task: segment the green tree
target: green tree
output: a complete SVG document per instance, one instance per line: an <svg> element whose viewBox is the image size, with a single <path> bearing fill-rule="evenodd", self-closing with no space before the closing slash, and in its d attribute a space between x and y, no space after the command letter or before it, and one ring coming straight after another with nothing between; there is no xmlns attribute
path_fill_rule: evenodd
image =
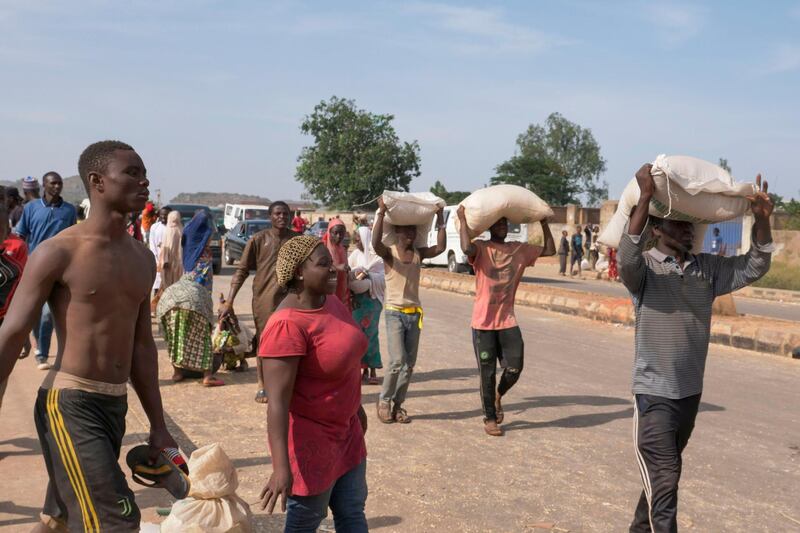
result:
<svg viewBox="0 0 800 533"><path fill-rule="evenodd" d="M471 193L466 191L448 191L444 185L439 181L437 180L434 185L430 188L430 192L443 199L449 205L457 204L467 197Z"/></svg>
<svg viewBox="0 0 800 533"><path fill-rule="evenodd" d="M496 168L497 175L492 179L492 183L514 183L525 187L535 192L548 202L558 205L566 203L579 203L582 198L588 205L595 205L608 197L608 184L599 178L606 169L606 161L601 157L599 145L590 130L568 120L558 113L552 113L542 125L532 124L517 139L517 152L513 157Z"/></svg>
<svg viewBox="0 0 800 533"><path fill-rule="evenodd" d="M372 201L386 189L408 191L411 180L419 175L419 147L417 141L401 142L392 125L393 115L372 113L357 108L354 101L333 96L330 100L320 102L311 114L306 116L300 128L303 133L314 138L313 145L304 147L298 159L296 179L304 185L307 192L324 205L340 209L347 209Z"/></svg>

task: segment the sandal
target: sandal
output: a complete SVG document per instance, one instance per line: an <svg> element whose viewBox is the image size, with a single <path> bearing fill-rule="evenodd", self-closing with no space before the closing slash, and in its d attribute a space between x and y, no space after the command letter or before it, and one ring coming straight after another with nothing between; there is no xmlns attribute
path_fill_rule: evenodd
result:
<svg viewBox="0 0 800 533"><path fill-rule="evenodd" d="M486 434L492 436L503 436L503 430L499 427L497 422L492 420L486 420L484 423L484 429Z"/></svg>
<svg viewBox="0 0 800 533"><path fill-rule="evenodd" d="M377 402L377 416L380 422L386 424L390 424L396 422L391 412L390 403L387 401L383 401L379 398Z"/></svg>
<svg viewBox="0 0 800 533"><path fill-rule="evenodd" d="M503 408L501 402L501 396L497 393L495 401L495 416L497 424L501 424L504 419L504 413Z"/></svg>
<svg viewBox="0 0 800 533"><path fill-rule="evenodd" d="M407 424L411 422L411 418L407 414L406 410L400 407L395 407L392 414L394 419L397 423L403 424Z"/></svg>
<svg viewBox="0 0 800 533"><path fill-rule="evenodd" d="M255 402L257 403L264 404L268 403L268 399L266 391L264 389L260 389L256 394L255 397Z"/></svg>
<svg viewBox="0 0 800 533"><path fill-rule="evenodd" d="M188 468L185 461L178 450L173 448L161 450L154 463L150 464L150 445L140 445L131 449L126 456L126 461L132 472L132 477L135 482L146 487L164 488L177 499L183 499L189 494L190 482L188 477Z"/></svg>
<svg viewBox="0 0 800 533"><path fill-rule="evenodd" d="M210 377L212 378L206 378L202 380L202 385L205 387L217 387L225 385L225 382L218 378Z"/></svg>
<svg viewBox="0 0 800 533"><path fill-rule="evenodd" d="M370 385L379 385L380 383L380 379L376 376L371 376L370 378L369 376L368 383Z"/></svg>

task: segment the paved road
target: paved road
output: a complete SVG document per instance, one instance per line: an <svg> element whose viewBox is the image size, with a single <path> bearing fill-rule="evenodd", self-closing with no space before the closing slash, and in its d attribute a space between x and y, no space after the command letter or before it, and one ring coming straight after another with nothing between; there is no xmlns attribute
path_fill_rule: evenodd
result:
<svg viewBox="0 0 800 533"><path fill-rule="evenodd" d="M477 375L468 326L472 299L436 291L423 291L426 319L419 360L406 407L415 420L409 426L379 425L374 415L377 386L362 388L371 426L367 434L369 498L366 509L372 531L519 532L554 523L557 531L625 531L640 489L631 440L630 374L633 330L528 308L517 310L528 348L524 374L506 399L506 436L496 439L483 434L477 387ZM680 514L681 531L797 531L800 518L800 419L797 386L800 362L712 345L707 368L706 387L697 426L685 455ZM184 450L219 441L238 468L241 497L252 503L270 471L263 409L252 402L255 373L221 374L227 386L208 390L192 382L171 384L166 356L162 350L160 371L164 404L171 425ZM0 531L19 531L33 520L41 501L45 478L37 450L30 413L37 374L28 360L12 382L0 418ZM127 446L143 439L146 425L132 393ZM145 516L155 521L154 508L170 503L161 491L137 491ZM257 531L281 531L282 517L256 513ZM236 301L240 316L245 317L250 299L248 283ZM228 276L215 279L215 293L226 290Z"/></svg>

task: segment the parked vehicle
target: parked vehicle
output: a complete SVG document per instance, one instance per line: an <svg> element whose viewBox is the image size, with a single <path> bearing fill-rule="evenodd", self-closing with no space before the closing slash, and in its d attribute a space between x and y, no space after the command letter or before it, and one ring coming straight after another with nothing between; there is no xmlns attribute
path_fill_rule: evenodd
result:
<svg viewBox="0 0 800 533"><path fill-rule="evenodd" d="M271 220L250 220L248 221L240 222L224 236L224 260L226 265L231 265L236 261L240 260L245 247L252 235L261 231L272 227Z"/></svg>
<svg viewBox="0 0 800 533"><path fill-rule="evenodd" d="M461 250L459 233L455 225L457 205L444 207L444 216L447 236L445 252L433 258L423 260L423 264L435 266L446 266L450 272L468 272L472 273L472 269L468 262L467 256ZM506 240L510 242L528 242L528 236L527 225L508 223L508 234ZM428 245L434 247L437 243L438 230L435 226L436 220L434 215L433 223L428 236ZM478 239L488 240L490 236L488 230L478 237Z"/></svg>
<svg viewBox="0 0 800 533"><path fill-rule="evenodd" d="M213 221L213 214L208 206L200 204L168 204L164 206L180 213L182 224L185 226L199 209L205 211L209 218ZM212 235L210 240L210 244L213 260L212 264L214 274L220 274L222 263L222 255L221 238L220 233L212 221Z"/></svg>
<svg viewBox="0 0 800 533"><path fill-rule="evenodd" d="M328 221L318 221L315 222L305 230L305 234L314 236L321 239L324 234L326 233L329 223Z"/></svg>
<svg viewBox="0 0 800 533"><path fill-rule="evenodd" d="M210 209L213 217L214 223L221 235L224 235L227 231L224 226L224 208L219 207L215 207Z"/></svg>
<svg viewBox="0 0 800 533"><path fill-rule="evenodd" d="M264 205L234 204L226 204L224 210L224 225L227 230L232 229L237 223L248 220L269 220L269 207Z"/></svg>

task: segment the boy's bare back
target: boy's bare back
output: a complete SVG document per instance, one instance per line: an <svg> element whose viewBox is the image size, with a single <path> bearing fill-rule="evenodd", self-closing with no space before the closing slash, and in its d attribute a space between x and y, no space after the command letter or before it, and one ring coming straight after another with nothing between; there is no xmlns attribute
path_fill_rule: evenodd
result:
<svg viewBox="0 0 800 533"><path fill-rule="evenodd" d="M53 286L49 299L60 344L55 367L60 370L76 376L109 383L125 383L129 377L137 327L151 329L149 296L155 275L155 264L152 253L126 233L113 238L92 236L85 230L88 224L84 223L68 229L42 244L32 257L37 263L46 262L55 267L52 272ZM25 280L35 284L36 279Z"/></svg>

